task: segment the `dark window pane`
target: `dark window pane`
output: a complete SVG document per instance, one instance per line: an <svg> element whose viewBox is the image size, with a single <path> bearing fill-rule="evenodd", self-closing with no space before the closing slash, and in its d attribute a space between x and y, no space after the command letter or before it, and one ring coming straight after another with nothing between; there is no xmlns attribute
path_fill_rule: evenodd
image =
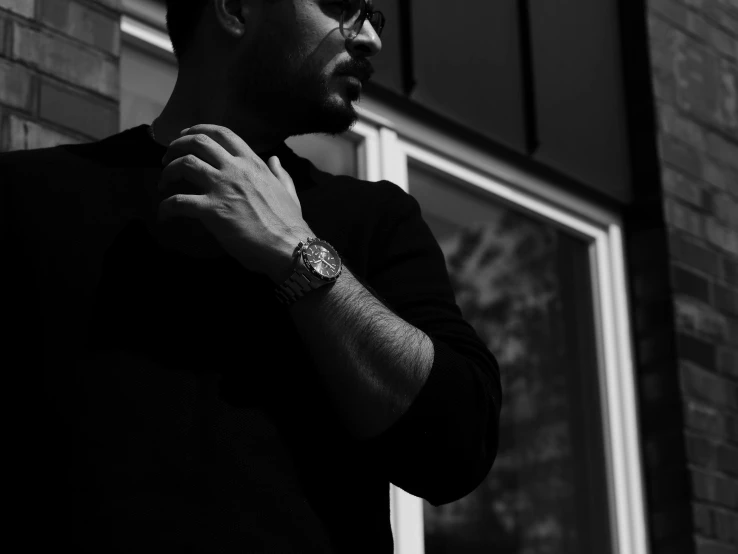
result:
<svg viewBox="0 0 738 554"><path fill-rule="evenodd" d="M453 287L463 313L499 360L502 369L503 403L499 456L487 479L473 493L456 502L439 507L424 503L426 554L508 553L513 554L571 554L609 551L603 453L599 411L594 327L587 244L548 224L520 212L432 170L413 163L409 167L410 191L421 205L425 217L445 254Z"/></svg>

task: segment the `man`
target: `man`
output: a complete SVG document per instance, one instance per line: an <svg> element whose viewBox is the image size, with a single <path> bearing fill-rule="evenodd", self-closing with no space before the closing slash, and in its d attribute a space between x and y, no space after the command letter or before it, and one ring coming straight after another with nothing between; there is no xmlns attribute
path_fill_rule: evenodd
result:
<svg viewBox="0 0 738 554"><path fill-rule="evenodd" d="M497 363L456 307L441 251L420 215L418 202L390 182L373 183L325 174L287 149L284 138L305 133L339 133L358 118L353 106L372 71L369 59L380 52L383 16L362 0L169 0L167 22L180 69L175 91L156 121L91 144L5 154L0 159L14 304L15 387L23 421L14 434L17 529L30 529L24 544L96 552L392 553L389 507L389 482L438 506L462 498L482 482L495 459L501 395Z"/></svg>

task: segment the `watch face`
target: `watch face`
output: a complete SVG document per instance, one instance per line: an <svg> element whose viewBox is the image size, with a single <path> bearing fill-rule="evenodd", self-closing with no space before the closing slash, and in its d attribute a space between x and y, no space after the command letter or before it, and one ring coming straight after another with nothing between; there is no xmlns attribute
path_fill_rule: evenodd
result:
<svg viewBox="0 0 738 554"><path fill-rule="evenodd" d="M328 279L334 278L339 274L341 266L340 259L335 255L333 250L328 248L319 242L313 242L306 247L304 256L308 264L321 276Z"/></svg>

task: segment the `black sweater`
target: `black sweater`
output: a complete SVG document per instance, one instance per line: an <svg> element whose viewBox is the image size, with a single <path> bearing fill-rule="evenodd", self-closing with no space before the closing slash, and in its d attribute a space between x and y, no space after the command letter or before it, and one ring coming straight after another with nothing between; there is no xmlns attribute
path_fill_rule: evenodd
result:
<svg viewBox="0 0 738 554"><path fill-rule="evenodd" d="M389 482L437 506L464 497L484 480L496 456L501 393L497 363L455 304L442 253L412 197L390 182L370 182L323 173L282 145L273 152L294 179L305 219L316 235L334 245L353 274L398 315L430 336L436 353L430 377L407 412L387 431L367 441L350 437L285 309L274 299L271 280L247 270L225 254L196 221L180 219L166 225L156 224L156 208L162 196L155 190L165 150L140 126L95 143L0 154L3 236L7 238L6 307L13 324L6 347L5 388L12 414L4 451L11 454L13 526L28 546L72 547L77 552L137 552L392 553L389 506Z"/></svg>

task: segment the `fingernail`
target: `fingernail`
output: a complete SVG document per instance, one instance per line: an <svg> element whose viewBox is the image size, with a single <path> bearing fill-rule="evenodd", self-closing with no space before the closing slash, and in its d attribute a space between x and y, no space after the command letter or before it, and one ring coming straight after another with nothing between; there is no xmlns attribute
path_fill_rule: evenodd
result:
<svg viewBox="0 0 738 554"><path fill-rule="evenodd" d="M185 134L188 130L189 132L190 127L186 128L181 131L180 130L180 135Z"/></svg>

